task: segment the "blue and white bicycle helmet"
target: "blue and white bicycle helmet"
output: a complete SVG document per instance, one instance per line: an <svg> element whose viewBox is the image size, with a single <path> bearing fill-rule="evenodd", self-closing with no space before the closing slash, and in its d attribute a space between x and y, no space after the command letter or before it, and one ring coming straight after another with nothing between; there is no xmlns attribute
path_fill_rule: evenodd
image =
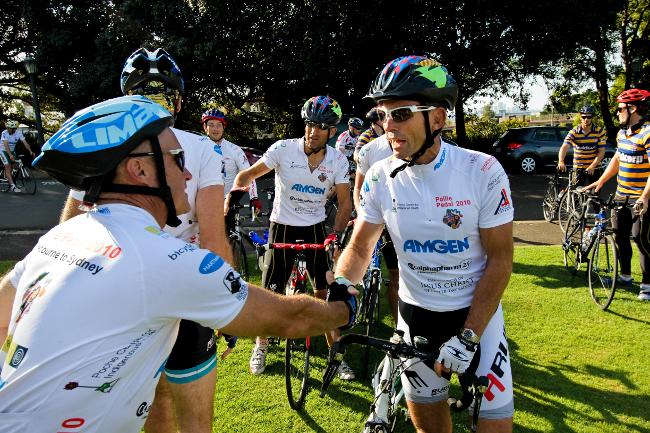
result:
<svg viewBox="0 0 650 433"><path fill-rule="evenodd" d="M173 125L173 117L171 113L158 104L143 96L133 95L111 99L91 106L76 113L64 123L60 130L45 143L40 154L33 162L34 167L41 169L60 182L74 189L87 191L83 201L94 203L102 191L108 191L154 195L162 198L168 209L168 225L179 223L169 188L166 182L162 152L157 136L166 128ZM112 183L114 171L125 156L146 139L150 140L155 160L160 188L155 188L131 185L117 185Z"/></svg>

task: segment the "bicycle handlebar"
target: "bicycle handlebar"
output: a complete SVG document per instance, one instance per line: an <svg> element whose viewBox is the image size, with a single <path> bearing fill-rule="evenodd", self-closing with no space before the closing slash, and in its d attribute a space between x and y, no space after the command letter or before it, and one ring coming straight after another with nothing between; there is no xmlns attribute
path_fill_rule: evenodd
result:
<svg viewBox="0 0 650 433"><path fill-rule="evenodd" d="M323 244L299 243L269 243L269 249L289 249L301 251L306 250L322 250L327 247Z"/></svg>

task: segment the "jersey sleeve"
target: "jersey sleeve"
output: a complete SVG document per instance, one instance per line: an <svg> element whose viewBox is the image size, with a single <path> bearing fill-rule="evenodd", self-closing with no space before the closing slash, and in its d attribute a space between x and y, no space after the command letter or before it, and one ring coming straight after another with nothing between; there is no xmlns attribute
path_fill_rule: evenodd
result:
<svg viewBox="0 0 650 433"><path fill-rule="evenodd" d="M279 167L281 160L281 153L283 149L286 149L286 144L281 140L272 144L263 155L260 160L268 167L272 169L276 169Z"/></svg>
<svg viewBox="0 0 650 433"><path fill-rule="evenodd" d="M237 171L239 172L246 169L250 167L250 163L243 149L233 144L232 146L234 155L234 159L237 167ZM251 199L257 198L258 197L256 185L256 181L253 179L249 188L249 195Z"/></svg>
<svg viewBox="0 0 650 433"><path fill-rule="evenodd" d="M335 172L334 185L349 183L349 163L347 159L343 153L338 150L335 159Z"/></svg>
<svg viewBox="0 0 650 433"><path fill-rule="evenodd" d="M205 142L200 143L202 151L201 159L199 169L199 173L195 174L199 176L197 187L200 189L214 185L224 185L224 181L222 171L222 156L215 152L210 144L210 143Z"/></svg>
<svg viewBox="0 0 650 433"><path fill-rule="evenodd" d="M199 249L196 245L184 243L177 239L169 237L166 242L160 242L157 248L146 253L151 256L144 263L152 259L151 267L156 263L158 271L150 273L151 281L147 282L146 306L151 317L178 318L194 321L210 328L221 328L231 322L239 313L245 304L248 293L248 285L222 258L207 250Z"/></svg>
<svg viewBox="0 0 650 433"><path fill-rule="evenodd" d="M500 164L493 156L489 156L480 167L479 178L476 183L480 191L481 200L479 214L479 228L492 228L512 221L514 216L514 209L508 177Z"/></svg>
<svg viewBox="0 0 650 433"><path fill-rule="evenodd" d="M25 259L15 264L11 271L7 275L8 279L15 288L17 288L21 277L25 269Z"/></svg>
<svg viewBox="0 0 650 433"><path fill-rule="evenodd" d="M335 148L341 152L345 152L345 143L346 139L347 131L345 131L339 135L336 142L335 147Z"/></svg>
<svg viewBox="0 0 650 433"><path fill-rule="evenodd" d="M598 148L602 148L606 147L607 135L605 128L604 127L600 129L598 140Z"/></svg>
<svg viewBox="0 0 650 433"><path fill-rule="evenodd" d="M364 180L360 193L360 208L358 214L358 218L364 221L375 224L380 224L384 223L380 200L381 194L378 190L384 182L380 181L378 166L374 165L370 170Z"/></svg>
<svg viewBox="0 0 650 433"><path fill-rule="evenodd" d="M5 130L1 132L0 140L2 143L7 142L8 142L8 132Z"/></svg>
<svg viewBox="0 0 650 433"><path fill-rule="evenodd" d="M368 152L368 145L365 145L359 149L358 155L357 172L365 176L369 169Z"/></svg>
<svg viewBox="0 0 650 433"><path fill-rule="evenodd" d="M575 143L574 130L572 130L568 132L564 140L563 144L568 144L568 145L573 147L574 143Z"/></svg>

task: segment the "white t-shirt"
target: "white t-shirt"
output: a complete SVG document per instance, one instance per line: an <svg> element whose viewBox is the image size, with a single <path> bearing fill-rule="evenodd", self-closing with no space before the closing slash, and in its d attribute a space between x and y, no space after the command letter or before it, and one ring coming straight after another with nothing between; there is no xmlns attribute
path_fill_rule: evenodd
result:
<svg viewBox="0 0 650 433"><path fill-rule="evenodd" d="M399 296L405 302L434 311L451 311L468 307L471 303L476 285L486 267L486 253L480 241L479 228L492 228L512 221L514 212L508 178L500 164L491 156L443 143L436 158L430 164L410 166L390 179L390 173L405 162L393 157L387 158L372 166L365 178L361 191L359 218L374 224L385 224L391 236L399 260Z"/></svg>
<svg viewBox="0 0 650 433"><path fill-rule="evenodd" d="M222 172L224 180L224 197L231 191L235 178L239 172L250 167L250 164L244 151L237 145L224 139L222 139L220 143L212 143L214 151L220 155L222 159ZM256 182L252 181L249 190L249 195L251 199L257 198Z"/></svg>
<svg viewBox="0 0 650 433"><path fill-rule="evenodd" d="M7 142L11 151L14 151L15 147L19 140L24 140L24 136L21 130L16 129L13 134L9 134L8 130L3 130L3 131L0 137L0 150L5 150L4 143Z"/></svg>
<svg viewBox="0 0 650 433"><path fill-rule="evenodd" d="M349 129L339 135L336 142L336 148L345 155L348 159L352 158L358 138L359 137L353 137L350 133Z"/></svg>
<svg viewBox="0 0 650 433"><path fill-rule="evenodd" d="M270 221L291 226L309 226L325 221L325 204L328 191L335 185L342 184L348 184L348 174L349 164L345 156L339 151L331 147L326 148L325 157L319 166L312 172L308 165L308 158L304 151L304 138L297 138L277 141L265 152L261 159L266 166L275 170L275 196Z"/></svg>
<svg viewBox="0 0 650 433"><path fill-rule="evenodd" d="M153 400L156 385L176 337L181 317L212 328L223 328L239 314L247 299L248 287L235 271L217 255L175 238L160 230L153 216L141 208L122 204L101 205L58 226L40 238L35 248L10 272L9 277L16 290L9 327L8 343L0 356L0 431L5 432L56 432L80 426L84 432L139 432Z"/></svg>
<svg viewBox="0 0 650 433"><path fill-rule="evenodd" d="M214 185L223 185L222 168L222 157L213 150L213 143L208 137L177 129L171 128L184 151L186 167L192 175L192 179L187 182L186 191L191 208L189 212L178 216L182 223L177 227L165 226L164 230L176 237L195 244L198 240L199 226L196 214L196 195L200 189ZM70 197L82 202L84 195L84 191L70 190Z"/></svg>
<svg viewBox="0 0 650 433"><path fill-rule="evenodd" d="M385 135L383 135L371 141L359 150L358 157L357 172L365 176L371 166L375 163L391 156L393 152L387 140Z"/></svg>

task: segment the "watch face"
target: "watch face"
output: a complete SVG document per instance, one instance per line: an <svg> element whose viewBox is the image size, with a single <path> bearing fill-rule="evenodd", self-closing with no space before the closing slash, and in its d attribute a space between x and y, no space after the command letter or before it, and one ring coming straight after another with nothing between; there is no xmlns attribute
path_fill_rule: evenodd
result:
<svg viewBox="0 0 650 433"><path fill-rule="evenodd" d="M480 337L477 335L470 329L464 328L461 332L461 334L462 338L470 342L477 343L480 341Z"/></svg>

